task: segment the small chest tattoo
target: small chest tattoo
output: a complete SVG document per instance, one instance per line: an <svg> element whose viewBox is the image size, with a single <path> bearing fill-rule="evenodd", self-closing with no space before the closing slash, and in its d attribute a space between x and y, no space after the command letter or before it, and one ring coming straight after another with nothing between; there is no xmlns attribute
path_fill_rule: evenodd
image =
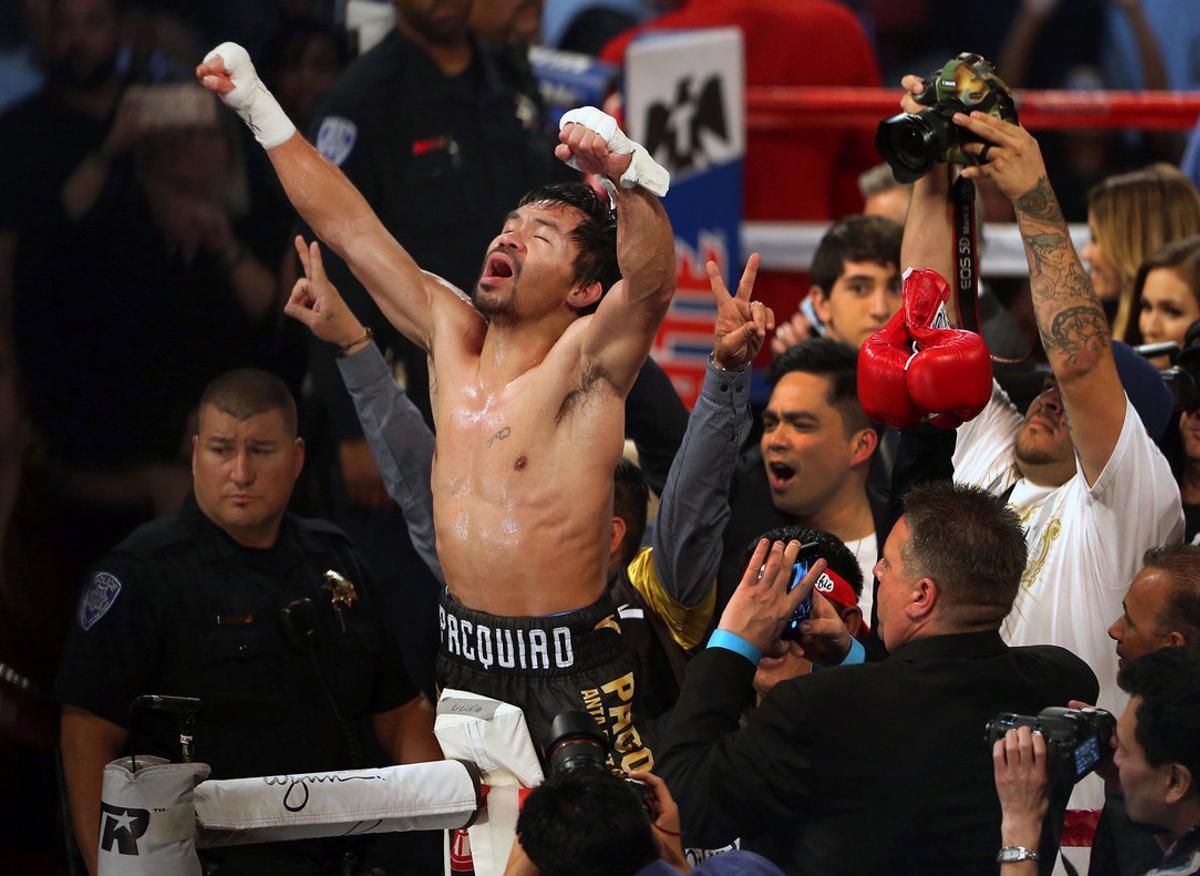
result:
<svg viewBox="0 0 1200 876"><path fill-rule="evenodd" d="M511 435L511 427L506 426L501 429L491 436L486 441L486 446L491 447L495 442L504 440Z"/></svg>

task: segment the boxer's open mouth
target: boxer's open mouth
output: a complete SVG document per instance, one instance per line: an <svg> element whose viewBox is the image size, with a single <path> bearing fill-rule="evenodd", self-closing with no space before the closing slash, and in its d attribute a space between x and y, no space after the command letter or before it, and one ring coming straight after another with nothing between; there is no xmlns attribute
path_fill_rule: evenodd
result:
<svg viewBox="0 0 1200 876"><path fill-rule="evenodd" d="M497 252L490 255L485 266L484 279L503 279L512 278L515 273L515 266L510 257L503 253Z"/></svg>
<svg viewBox="0 0 1200 876"><path fill-rule="evenodd" d="M768 468L770 484L772 488L779 489L786 487L795 477L796 473L795 469L785 463L777 462L769 462L767 468Z"/></svg>

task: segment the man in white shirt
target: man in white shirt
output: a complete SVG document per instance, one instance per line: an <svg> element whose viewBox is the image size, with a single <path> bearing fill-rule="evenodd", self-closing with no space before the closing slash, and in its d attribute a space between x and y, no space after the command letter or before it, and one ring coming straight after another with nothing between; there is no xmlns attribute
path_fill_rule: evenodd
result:
<svg viewBox="0 0 1200 876"><path fill-rule="evenodd" d="M1023 418L995 383L990 403L977 418L959 427L954 458L956 480L1005 496L1025 525L1029 559L1014 606L1000 631L1010 645L1053 644L1068 648L1090 665L1100 682L1099 705L1118 714L1126 699L1116 687L1117 662L1105 632L1147 548L1181 540L1185 526L1178 489L1167 462L1153 442L1171 419L1172 399L1154 368L1126 347L1111 342L1107 319L1075 251L1035 140L1021 127L978 113L954 115L954 123L976 136L963 150L981 163L962 170L966 179L989 179L1012 201L1028 258L1034 315L1052 375ZM951 277L951 212L945 196L946 175L940 167L916 184L906 227L905 264L933 268ZM1072 807L1099 807L1101 798L1099 782L1084 782L1072 799ZM905 109L919 110L910 94L922 88L917 77L905 77Z"/></svg>

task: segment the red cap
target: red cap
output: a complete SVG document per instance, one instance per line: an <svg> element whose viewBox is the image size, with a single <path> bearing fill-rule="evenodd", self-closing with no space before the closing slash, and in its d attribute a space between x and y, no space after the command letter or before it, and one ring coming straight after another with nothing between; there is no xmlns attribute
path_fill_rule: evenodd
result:
<svg viewBox="0 0 1200 876"><path fill-rule="evenodd" d="M847 608L859 605L859 599L851 585L831 568L827 567L818 578L814 585L814 590L842 608ZM864 616L861 629L858 637L861 638L868 633L868 625L867 620Z"/></svg>

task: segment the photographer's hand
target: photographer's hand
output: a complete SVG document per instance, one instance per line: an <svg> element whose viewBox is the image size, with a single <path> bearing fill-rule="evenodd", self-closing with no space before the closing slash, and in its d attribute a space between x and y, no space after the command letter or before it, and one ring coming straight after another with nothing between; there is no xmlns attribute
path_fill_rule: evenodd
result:
<svg viewBox="0 0 1200 876"><path fill-rule="evenodd" d="M756 548L737 588L726 606L717 628L735 634L762 652L769 651L776 646L786 623L827 565L824 559L818 559L794 590L787 591L802 543L795 540L788 543L776 542L771 546L764 538Z"/></svg>
<svg viewBox="0 0 1200 876"><path fill-rule="evenodd" d="M801 622L799 629L801 636L799 643L805 657L814 663L820 665L837 665L845 659L851 648L852 637L833 604L822 594L815 593L812 602L812 612L809 620Z"/></svg>
<svg viewBox="0 0 1200 876"><path fill-rule="evenodd" d="M1005 738L997 741L993 748L994 778L1002 812L1001 843L1003 847L1020 846L1034 852L1038 851L1043 821L1049 806L1045 738L1039 733L1033 732L1027 725L1007 731ZM1030 860L1005 865L1005 876L1038 873L1038 862Z"/></svg>
<svg viewBox="0 0 1200 876"><path fill-rule="evenodd" d="M643 782L652 796L652 800L648 801L652 806L651 820L655 838L662 858L669 864L682 872L686 872L690 869L684 856L682 847L679 809L663 780L649 772L635 772L630 774L630 778Z"/></svg>
<svg viewBox="0 0 1200 876"><path fill-rule="evenodd" d="M984 162L977 166L964 168L963 176L970 179L991 179L1006 197L1015 202L1033 189L1047 174L1038 143L1023 127L975 110L969 116L958 112L953 117L954 123L968 130L985 142L965 144L961 149L965 153L983 158Z"/></svg>

